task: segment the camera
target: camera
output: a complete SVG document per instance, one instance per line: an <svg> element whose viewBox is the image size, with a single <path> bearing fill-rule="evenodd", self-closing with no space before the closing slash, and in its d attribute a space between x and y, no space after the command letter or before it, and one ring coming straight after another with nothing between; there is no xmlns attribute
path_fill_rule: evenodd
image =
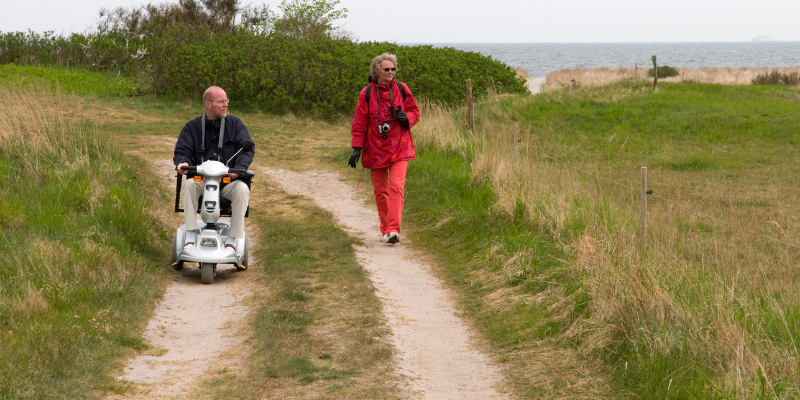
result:
<svg viewBox="0 0 800 400"><path fill-rule="evenodd" d="M390 128L390 126L387 121L382 124L379 124L378 127L378 131L381 133L385 133L389 132Z"/></svg>

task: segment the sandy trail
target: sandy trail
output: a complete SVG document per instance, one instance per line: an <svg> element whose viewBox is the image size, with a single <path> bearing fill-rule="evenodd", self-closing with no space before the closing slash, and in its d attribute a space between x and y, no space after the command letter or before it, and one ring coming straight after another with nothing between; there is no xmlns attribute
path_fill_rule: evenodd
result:
<svg viewBox="0 0 800 400"><path fill-rule="evenodd" d="M237 336L238 328L250 309L241 302L251 293L250 280L243 275L253 275L248 272L236 272L233 266L219 265L213 284L207 285L200 283L200 272L195 264L188 264L183 270L173 274L174 282L168 286L163 299L157 308L154 316L149 322L144 336L153 348L148 354L141 354L131 360L126 367L120 379L137 384L138 388L131 397L141 399L184 398L203 377L205 371L212 366L217 369L235 367L230 359L221 364L216 359L224 352L244 342L245 336Z"/></svg>
<svg viewBox="0 0 800 400"><path fill-rule="evenodd" d="M546 78L528 78L526 83L526 87L530 90L532 94L536 94L540 92L541 90L542 85L546 82Z"/></svg>
<svg viewBox="0 0 800 400"><path fill-rule="evenodd" d="M357 257L375 285L392 333L392 341L399 354L397 361L402 373L410 377L411 398L444 400L449 399L496 399L507 398L495 389L502 386L500 372L486 356L475 349L472 343L470 329L458 316L449 292L430 271L430 267L413 260L404 245L387 245L380 240L377 212L363 204L363 200L356 197L354 188L342 182L336 174L320 172L299 173L283 170L263 168L266 173L289 193L310 197L321 207L331 212L338 223L363 240L365 245L356 247Z"/></svg>

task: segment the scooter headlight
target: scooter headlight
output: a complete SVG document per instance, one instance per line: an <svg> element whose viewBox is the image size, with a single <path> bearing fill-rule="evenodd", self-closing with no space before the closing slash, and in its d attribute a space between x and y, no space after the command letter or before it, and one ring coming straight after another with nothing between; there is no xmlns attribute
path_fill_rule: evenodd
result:
<svg viewBox="0 0 800 400"><path fill-rule="evenodd" d="M202 238L201 241L201 246L208 247L216 247L217 245L217 240L214 238Z"/></svg>

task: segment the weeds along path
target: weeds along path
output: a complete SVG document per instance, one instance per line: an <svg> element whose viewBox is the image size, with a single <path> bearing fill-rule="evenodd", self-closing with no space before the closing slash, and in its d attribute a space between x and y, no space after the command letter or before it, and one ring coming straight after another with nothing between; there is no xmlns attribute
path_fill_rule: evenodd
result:
<svg viewBox="0 0 800 400"><path fill-rule="evenodd" d="M354 195L355 189L341 181L337 174L318 172L299 173L264 167L263 171L290 193L310 197L321 207L331 212L339 224L363 240L363 245L356 247L357 257L367 271L376 288L392 332L392 341L398 352L398 363L402 373L410 377L411 398L434 399L494 399L507 398L497 389L502 386L500 372L485 355L474 348L469 327L459 318L451 296L436 277L431 274L429 267L414 260L403 245L387 245L380 240L377 212L366 206Z"/></svg>
<svg viewBox="0 0 800 400"><path fill-rule="evenodd" d="M119 379L130 387L124 395L112 395L108 399L157 399L196 398L193 394L209 371L225 369L239 371L245 357L240 346L246 338L246 318L251 308L247 303L248 296L253 293L258 275L251 270L238 273L232 265L219 265L212 285L201 284L199 267L196 263L187 263L182 271L172 271L172 280L147 327L144 336L151 348L130 359ZM153 163L169 193L174 193L175 175L171 155L176 139L168 137L147 137L141 136L128 143L128 153L135 154ZM176 214L170 209L157 216L176 228L183 224L183 214ZM247 224L245 228L249 236L251 249L257 245L257 233ZM251 255L250 262L253 266L256 262ZM154 142L164 146L152 146Z"/></svg>

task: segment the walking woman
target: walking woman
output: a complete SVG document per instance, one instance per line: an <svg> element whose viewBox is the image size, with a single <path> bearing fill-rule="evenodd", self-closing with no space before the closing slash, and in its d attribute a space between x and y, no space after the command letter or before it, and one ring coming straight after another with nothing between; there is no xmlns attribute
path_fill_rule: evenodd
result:
<svg viewBox="0 0 800 400"><path fill-rule="evenodd" d="M380 229L384 242L394 244L400 241L399 235L404 199L404 188L408 161L415 159L414 145L410 128L418 122L420 117L418 107L409 88L401 82L396 82L397 59L395 55L385 53L374 58L370 64L371 74L368 86L361 91L356 108L351 130L351 145L353 152L348 163L354 169L360 157L363 167L370 170L376 203L380 220Z"/></svg>

